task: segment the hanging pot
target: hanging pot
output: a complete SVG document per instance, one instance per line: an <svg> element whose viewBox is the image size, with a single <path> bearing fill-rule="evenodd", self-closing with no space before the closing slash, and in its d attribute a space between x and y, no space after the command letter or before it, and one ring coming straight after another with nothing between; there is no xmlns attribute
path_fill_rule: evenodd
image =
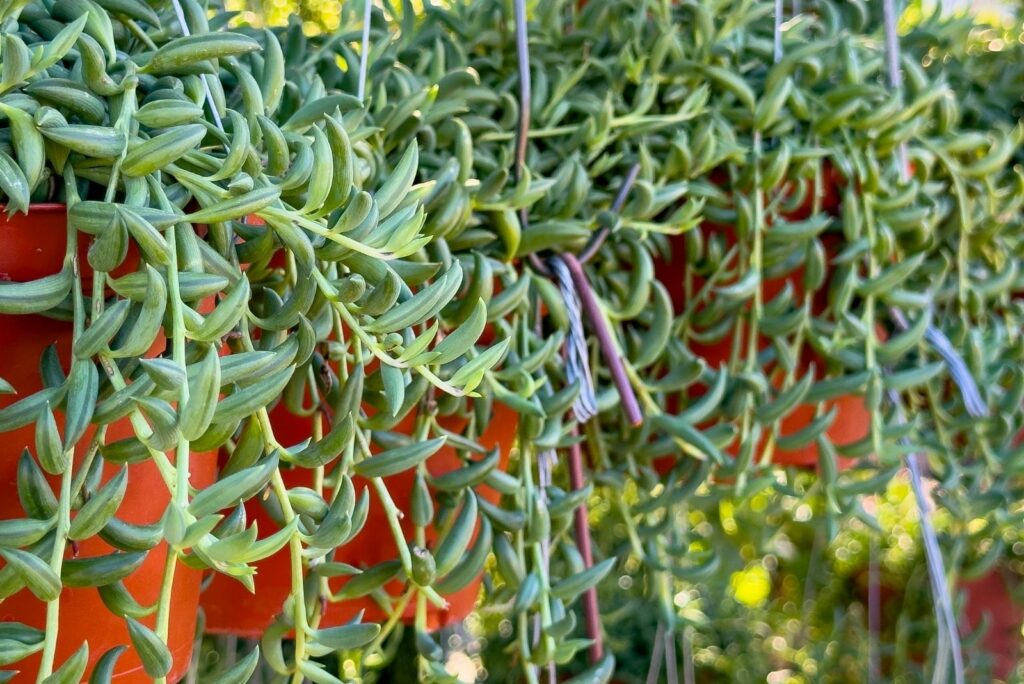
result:
<svg viewBox="0 0 1024 684"><path fill-rule="evenodd" d="M89 670L106 651L120 645L130 647L117 661L113 681L125 684L151 682L131 644L125 620L107 609L95 588L64 588L61 593L55 666L59 666L85 642L89 642ZM0 278L18 282L36 279L60 271L65 256L66 236L66 212L63 205L32 205L29 214L0 219ZM53 343L66 371L70 364L72 344L72 324L38 315L0 315L0 377L10 383L19 394L0 396L0 409L43 388L38 363L45 349ZM184 676L191 658L201 574L178 564L172 593L168 645L174 661L167 681L175 681ZM153 461L146 461L128 466L128 489L116 515L123 522L148 525L161 519L170 497ZM18 497L17 470L23 449L35 449L34 424L0 435L0 483L6 494L0 497L0 519L26 518ZM130 593L143 605L151 605L159 599L167 551L165 543L150 550L141 565L123 582ZM40 629L46 627L46 605L25 588L0 602L0 622L17 622ZM116 551L97 535L68 546L65 559L99 557ZM191 483L199 488L212 483L217 462L212 454L194 454L191 459ZM41 657L37 654L11 665L21 672L12 682L34 682ZM128 418L107 425L107 443L135 435ZM84 282L91 284L91 274L86 257L89 243L80 236L79 257ZM85 452L96 431L90 427L76 445L76 457ZM138 263L137 251L118 269L129 273ZM103 467L102 481L106 481L120 469L110 464ZM160 338L151 353L161 352L165 342ZM58 478L50 478L51 487L59 493ZM141 621L154 628L155 615ZM56 414L58 426L63 425L63 416Z"/></svg>
<svg viewBox="0 0 1024 684"><path fill-rule="evenodd" d="M1024 622L1024 606L1014 596L1010 577L1019 578L1016 574L1009 572L997 565L975 579L959 578L956 587L963 602L955 601L957 606L962 606L957 615L958 628L963 640L972 644L966 655L973 653L984 654L991 666L989 673L994 679L1008 682L1022 655L1021 629ZM930 594L926 592L923 605L920 598L908 596L904 580L895 581L886 579L883 573L878 586L880 613L883 620L895 621L900 613L907 610L906 603L912 598L919 602L917 610L930 610ZM928 660L928 640L934 638L933 632L925 632L908 644L906 657L913 663L922 664ZM864 569L855 579L858 598L865 607L869 604L870 583L868 572ZM891 663L883 661L883 674L893 674ZM979 637L970 634L986 623L986 631Z"/></svg>
<svg viewBox="0 0 1024 684"><path fill-rule="evenodd" d="M825 412L836 409L836 418L824 434L838 447L849 445L869 435L871 417L861 395L844 395L824 403ZM680 314L687 306L684 284L690 265L658 259L655 264L656 276L670 294L675 312ZM805 297L804 266L797 265L786 273L761 279L762 300L767 303L790 287L797 302ZM713 369L726 365L731 357L736 333L730 330L717 340L710 342L689 341L688 346L695 356L703 359ZM818 446L813 442L800 448L787 450L775 447L771 461L777 465L813 468L819 463ZM828 164L824 164L821 209L833 214L839 211L844 179ZM811 403L796 406L780 423L780 436L792 435L809 426L817 416L817 407ZM737 237L733 226L706 222L698 228L706 239L716 234L722 237L727 248L736 245ZM784 216L790 220L803 220L810 216L813 204L813 181L807 180L808 187L803 202ZM807 345L798 362L797 373L801 375L809 371L815 356ZM827 291L823 288L814 294L811 313L821 313L827 305ZM670 247L674 255L686 254L685 236L670 237ZM825 235L823 240L828 254L835 254L837 241L833 236ZM699 291L706 281L700 275L692 274L693 292ZM702 387L693 387L689 393L690 399L698 399L707 389ZM655 464L657 470L666 472L672 465L671 458ZM725 450L734 457L739 453L740 445L737 439ZM758 341L758 350L763 350L771 344L771 339L762 335ZM674 413L677 409L677 399L672 397L667 409ZM839 467L850 467L854 461L840 458ZM815 364L816 373L820 373L824 363ZM763 452L763 442L755 452Z"/></svg>
<svg viewBox="0 0 1024 684"><path fill-rule="evenodd" d="M66 205L53 203L30 204L28 214L16 214L7 218L5 207L0 206L0 281L26 281L38 279L60 271L66 251L67 213ZM77 233L77 254L82 276L83 291L87 294L91 293L93 272L88 263L88 250L92 237L83 233ZM139 254L135 243L130 241L127 255L123 263L111 272L110 276L116 278L135 271L139 263Z"/></svg>
<svg viewBox="0 0 1024 684"><path fill-rule="evenodd" d="M974 580L961 580L960 587L965 596L963 619L968 630L977 629L986 619L989 625L981 640L984 650L992 657L994 668L992 674L1007 681L1019 661L1021 653L1021 631L1024 620L1024 607L1014 599L1007 582L1006 574L998 567Z"/></svg>
<svg viewBox="0 0 1024 684"><path fill-rule="evenodd" d="M259 638L278 613L292 588L288 547L256 564L255 597L238 582L221 575L214 576L202 595L201 603L205 612L207 632L218 634L232 634L249 638ZM397 557L392 534L380 502L371 491L369 513L364 527L357 536L335 552L333 559L359 567L374 565ZM506 467L509 451L514 442L518 424L518 415L506 406L495 403L491 422L477 441L487 449L501 449L500 469ZM477 579L453 595L446 596L449 606L444 610L428 604L428 629L435 630L465 618L475 606L481 580ZM327 604L320 623L322 627L343 625L364 611L364 621L384 621L388 614L370 596ZM270 413L275 435L284 443L298 443L310 437L310 419L294 416L281 404ZM410 470L385 478L388 490L399 510L409 511L416 471ZM464 466L453 447L445 445L426 462L432 475L439 475ZM258 501L250 500L246 505L247 518L258 522L261 533L269 534L280 528ZM312 470L293 469L281 472L287 486L312 486ZM411 413L392 429L397 433L412 434L416 420L416 413ZM441 417L442 428L460 433L467 423L464 419ZM497 503L499 494L487 487L479 487L476 493L492 503ZM401 522L407 538L411 538L413 526L407 515ZM414 619L414 606L411 602L401 619L408 623ZM395 595L403 589L401 583L396 581L387 586L389 593ZM369 483L356 476L352 481L358 491ZM345 581L331 581L331 589L336 592ZM435 538L434 530L428 529L428 542Z"/></svg>

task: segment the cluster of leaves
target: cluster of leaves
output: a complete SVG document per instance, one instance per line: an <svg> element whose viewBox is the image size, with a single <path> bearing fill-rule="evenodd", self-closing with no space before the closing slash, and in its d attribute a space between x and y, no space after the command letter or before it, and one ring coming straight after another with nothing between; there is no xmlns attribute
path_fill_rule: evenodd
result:
<svg viewBox="0 0 1024 684"><path fill-rule="evenodd" d="M955 501L960 481L984 481L990 510L1005 508L1013 486L1012 461L1019 403L1014 392L1015 335L1005 319L988 320L986 312L1013 306L1019 173L1009 167L1020 132L980 124L954 78L922 67L909 51L900 62L907 85L895 92L886 73L880 18L865 3L811 3L785 26L780 60L774 61L770 3L661 4L549 3L528 24L532 99L522 102L514 19L500 3L476 2L445 7L388 8L394 24L374 12L367 93L383 134L373 164L383 169L411 137L420 142L420 178L434 184L426 202L428 230L472 276L458 297L484 298L493 328L511 340L505 371L485 377L484 389L524 415L517 490L507 481L503 512L484 507L484 519L499 530L494 546L498 570L487 600L514 608L522 662L551 663L550 644L563 635L562 602L550 598L556 579L575 563L567 527L535 529L547 449L564 449L575 440L571 408L578 386L553 355L571 326L561 296L530 256L578 251L605 228L611 235L587 268L646 416L640 429L629 423L596 344L592 350L601 423L584 426L595 484L624 514L629 550L651 570L650 592L667 617L673 612L657 575L693 573L716 566L714 551L692 554L670 511L711 475L742 493L768 484L788 492L787 476L767 466L795 452L813 453L834 531L842 514L859 513L863 495L883 488L911 451L925 452ZM292 79L344 90L357 87L355 29L305 42ZM941 330L966 359L992 418L979 420L929 336ZM640 172L620 213L608 210L635 165ZM522 168L517 171L517 144L525 107L531 120ZM851 396L867 416L861 429L847 429ZM640 502L626 502L622 495L631 480L640 485ZM527 637L537 619L543 639ZM282 31L299 43L298 26Z"/></svg>
<svg viewBox="0 0 1024 684"><path fill-rule="evenodd" d="M711 487L701 490L679 508L679 524L691 530L690 542L696 549L717 548L721 562L699 575L677 576L670 583L678 627L674 645L680 674L691 669L694 681L728 681L774 677L787 682L864 682L873 661L879 666L873 681L924 682L932 679L936 642L934 608L930 599L915 502L906 477L895 477L881 496L872 497L875 526L853 518L844 520L829 542L827 503L815 490L814 475L801 473L794 481L792 494L781 495L770 487L736 497L734 492ZM618 662L617 681L644 682L653 666L666 670L653 651L659 639L658 616L646 608L644 569L637 561L626 562L603 587L599 597L608 625L609 646L615 650ZM988 633L994 628L974 612L970 622L962 621L968 681L997 681L993 660L1005 655L992 649ZM482 658L493 681L509 681L512 677L499 653L506 643L497 637L506 615L484 611L482 632L490 637ZM595 512L595 534L598 545L622 546L615 531L619 522L614 512ZM868 616L872 556L877 564L881 619L877 633L870 630ZM949 515L935 521L941 534L955 535ZM985 608L994 615L1007 607L990 601ZM964 587L967 572L958 575L957 587ZM984 547L973 547L967 555L972 557ZM1016 531L1007 526L1002 533L1016 536ZM958 608L968 596L960 590ZM1019 564L1020 551L1010 555ZM580 672L579 663L567 669Z"/></svg>
<svg viewBox="0 0 1024 684"><path fill-rule="evenodd" d="M677 395L685 411L637 431L626 424L610 390L605 392L606 430L587 432L602 482L621 483L608 461L625 454L642 463L660 455L699 452L743 486L772 455L756 434L772 433L775 446L786 451L816 442L830 512L857 511L861 495L884 486L909 451L924 451L941 481L940 498L966 520L1007 510L1013 498L1020 402L1016 392L1016 314L1019 172L1008 166L1019 146L1019 132L975 119L955 80L941 71L930 76L909 54L901 61L907 84L896 96L887 82L877 26L853 9L817 4L787 27L781 62L772 68L767 9L680 7L676 20L596 2L573 19L573 32L544 31L558 11L538 18L530 47L535 89L557 98L532 107L536 135L529 148L530 171L547 163L570 164L574 151L592 151L595 171L584 176L598 182L616 157L620 182L630 161L641 163L638 196L622 212L620 229L591 272L611 317L621 322L627 365L653 370L636 389L653 395L644 407L653 414ZM693 284L662 345L648 332L665 325L667 298L651 283L658 307L641 303L651 277L630 242L633 229L658 246L658 226L630 220L633 207L653 209L668 225L686 232L696 219L736 226L736 251L722 230L689 230L678 252L701 280L729 284L712 289ZM475 71L509 89L514 82L513 38L494 11L476 3L461 10L467 24L477 11L500 30L455 28ZM925 337L930 324L945 334L967 361L992 417L979 421L952 384L950 371ZM615 154L603 154L607 127L639 111L624 104L655 89L673 95L663 109L640 109L639 117L681 115L664 141L651 117L641 135L622 134ZM844 419L824 402L852 393L865 395L872 415L870 433L831 451L829 421ZM643 516L685 498L710 467L681 458L679 476L650 489L659 496L635 509ZM690 339L702 346L724 339L731 341L728 375L696 364ZM817 420L793 435L779 431L786 414L807 402L817 406ZM655 517L656 526L632 537L657 546L672 517ZM906 423L885 401L888 390L898 392L917 420ZM794 273L798 263L804 270L758 306L766 282ZM511 123L507 95L493 105L490 121ZM766 346L732 331L757 325L770 338ZM811 373L798 359L811 351L828 374ZM693 95L708 86L706 113L693 115ZM861 459L863 467L839 473L835 456ZM641 302L633 326L617 297ZM507 130L481 133L480 139L511 139ZM722 452L736 442L742 446L734 463ZM570 249L580 244L581 236L552 246ZM686 555L688 547L679 540L667 545ZM587 50L566 49L574 40L587 43ZM702 202L701 214L677 214ZM637 31L631 43L615 31ZM648 548L634 549L643 558L656 557ZM594 191L607 206L611 191ZM562 83L538 85L555 73ZM702 565L707 558L695 558L676 563ZM586 33L590 16L601 29ZM905 147L910 168L903 167L900 149ZM626 463L617 470L632 474L635 464ZM717 416L725 420L696 434ZM900 315L912 321L901 331Z"/></svg>
<svg viewBox="0 0 1024 684"><path fill-rule="evenodd" d="M3 596L30 590L46 607L46 628L6 625L3 658L5 666L42 651L39 680L78 681L92 662L93 681L110 679L122 648L90 655L86 644L64 663L55 663L61 587L97 587L111 612L126 619L134 648L152 678L164 679L173 665L167 642L175 573L167 572L156 604L141 606L124 584L161 543L172 549L174 562L227 575L254 589L254 562L285 551L298 566L319 564L359 532L366 518L367 492L359 499L351 478L362 474L390 502L384 476L414 467L439 449L444 439L421 439L437 425L425 411L412 434L382 436L430 391L461 398L474 390L502 349L465 359L487 312L473 300L455 325L437 317L464 279L458 262L415 263L431 236L424 229L423 186L414 187L418 149L412 140L386 168L375 169L360 157L362 141L377 131L363 122L368 111L355 96L296 90L285 78L284 51L271 33L255 38L223 29L226 16L210 21L207 7L188 1L155 10L144 2L67 2L5 5L0 113L4 114L1 185L8 213L29 212L31 202L55 200L68 207L67 251L60 272L34 281L0 283L0 313L11 327L41 316L66 318L73 346L68 359L51 346L41 357L41 388L4 384L16 397L0 408L0 430L34 429L35 440L18 465L18 492L26 517L3 521ZM283 673L320 678L309 653L364 644L379 630L370 624L318 631L298 574L283 621L304 636ZM329 425L314 440L282 445L275 436L267 407L302 396L308 385ZM163 495L133 484L136 464L154 463L166 488L164 516L146 526L118 518L123 503ZM456 520L443 540L434 571L425 580L412 565L413 555L399 537L403 573L425 587L457 566L473 528ZM282 528L260 539L243 503L268 489L282 515ZM199 455L223 448L230 454L216 483L203 488L189 483ZM286 488L281 472L294 467L320 473L318 488ZM98 535L116 550L105 556L74 558L78 542ZM456 493L497 462L488 461L444 483ZM245 681L257 661L255 652L230 674L233 681ZM134 435L108 441L107 428L129 421ZM78 260L79 234L89 237L88 259ZM324 484L324 469L345 454L341 464ZM463 510L476 512L472 494L465 494ZM121 468L105 483L101 474L112 466ZM371 460L371 441L385 449ZM59 479L56 492L43 472Z"/></svg>
<svg viewBox="0 0 1024 684"><path fill-rule="evenodd" d="M900 63L905 86L889 83L881 22L867 2L811 1L775 35L771 3L544 2L528 20L529 87L521 77L515 16L497 0L372 10L368 51L360 53L361 18L347 10L337 31L308 38L298 20L280 29L233 28L193 0L158 10L127 0L64 0L7 8L2 49L0 188L12 213L49 198L68 205L69 247L62 272L37 282L0 284L0 314L65 316L74 328L74 357L67 375L54 351L44 356L44 388L0 409L0 429L35 425L35 446L22 459L26 535L4 546L7 595L25 586L53 606L60 586L100 586L113 612L125 615L152 677L171 669L166 630L170 582L155 607L139 606L121 582L163 541L188 565L228 575L260 594L254 561L287 556L293 585L262 643L262 659L278 679L339 681L321 655L352 653L358 670L373 671L394 655L411 604L419 677L444 681L444 650L427 631L428 606L471 584L487 566L486 603L513 616L511 649L529 682L588 648L573 604L618 562L636 569L638 591L671 636L681 624L672 583L708 577L722 562L720 547L696 543L680 507L707 483L718 491L795 493L794 474L776 464L817 464L810 493L822 499L830 535L849 513L870 521L862 497L882 490L910 453L926 453L943 501L962 519L999 515L1017 495L1021 398L1018 221L1024 175L1012 167L1022 133L985 114L954 59L923 64L914 38ZM548 256L581 253L596 305L586 315L613 338L587 347L597 417L579 425L591 382L562 355L579 333ZM155 462L168 491L167 513L152 527L131 526L116 517L135 462ZM337 560L378 503L394 540L394 558L364 568ZM576 545L573 518L592 492L617 520L590 568ZM320 625L329 604L372 594L391 617L385 624ZM198 490L189 487L189 454L220 449L227 455L217 483ZM99 535L121 550L109 559L67 562L64 549L81 535ZM510 413L518 416L518 443L508 463L481 443ZM590 457L589 485L570 480L567 455L581 441ZM43 676L50 673L56 629L17 638L44 652ZM90 236L91 289L82 289L76 233ZM401 510L389 492L390 478L411 478L409 510ZM250 519L256 505L268 509L280 528L263 538ZM430 458L453 446L462 467L439 473ZM219 677L245 680L258 664L256 651ZM107 443L104 426L131 420L135 436ZM580 677L605 681L615 668L610 654ZM296 444L284 426L289 415L309 426ZM102 463L126 464L120 476L100 485ZM945 338L966 363L963 371L935 341ZM640 400L640 425L624 410L631 392ZM87 667L84 654L64 666L73 680ZM41 471L63 478L58 496ZM135 620L155 611L155 632ZM166 356L146 356L166 336Z"/></svg>

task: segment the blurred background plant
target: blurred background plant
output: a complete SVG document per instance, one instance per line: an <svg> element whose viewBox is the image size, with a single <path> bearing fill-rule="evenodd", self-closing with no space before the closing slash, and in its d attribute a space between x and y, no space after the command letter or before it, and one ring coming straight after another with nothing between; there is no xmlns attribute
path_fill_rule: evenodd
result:
<svg viewBox="0 0 1024 684"><path fill-rule="evenodd" d="M916 509L908 479L896 477L883 495L864 502L877 526L857 517L847 520L832 543L826 543L824 500L813 493L816 476L800 473L790 482L739 497L703 486L682 513L692 531L692 549L718 548L718 563L691 579L675 579L673 589L677 616L687 629L676 647L683 663L692 666L692 681L766 681L772 684L864 682L864 664L876 657L881 681L905 683L931 681L935 624ZM1014 522L1000 525L995 536L1003 541L994 567L1013 591L994 600L981 584L973 584L974 605L960 613L968 682L1022 681L1024 666L1019 649L1021 608L1010 609L1005 600L1024 601L1024 533L1019 526L1024 502L1010 512ZM617 653L617 681L632 684L647 681L651 660L650 644L656 641L658 616L647 607L641 564L623 549L624 561L599 594L609 647ZM437 636L445 648L447 669L461 681L520 682L521 668L506 655L515 631L506 611L485 608ZM229 662L234 649L243 654L252 646L209 636L196 665L200 681L209 681ZM615 543L625 536L613 510L594 499L590 515L597 544ZM363 681L403 683L417 681L413 660L396 657ZM869 575L872 554L877 560L881 592L879 630L869 629ZM1011 613L1017 620L1010 639L998 634L992 609ZM393 644L392 655L413 650L411 629ZM949 536L952 517L939 514L934 519L941 540ZM987 541L965 554L972 562L991 549ZM572 675L585 666L579 659L560 674ZM962 590L958 598L962 608L970 596Z"/></svg>

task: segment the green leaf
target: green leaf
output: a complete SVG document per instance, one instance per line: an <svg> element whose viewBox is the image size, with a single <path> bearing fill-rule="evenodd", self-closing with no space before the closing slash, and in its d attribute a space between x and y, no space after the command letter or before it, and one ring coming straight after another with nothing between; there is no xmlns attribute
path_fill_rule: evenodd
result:
<svg viewBox="0 0 1024 684"><path fill-rule="evenodd" d="M433 351L438 355L432 359L430 363L444 364L462 357L477 341L485 328L487 320L487 311L486 304L482 299L478 299L477 303L469 317L460 325L435 346Z"/></svg>
<svg viewBox="0 0 1024 684"><path fill-rule="evenodd" d="M35 431L36 454L43 469L51 475L60 475L66 470L69 464L69 455L65 450L54 415L48 402L36 420Z"/></svg>
<svg viewBox="0 0 1024 684"><path fill-rule="evenodd" d="M355 473L368 478L377 477L387 477L415 467L438 451L446 440L442 437L431 440L389 450L359 462L352 467Z"/></svg>
<svg viewBox="0 0 1024 684"><path fill-rule="evenodd" d="M148 140L133 143L123 160L121 170L127 176L141 177L165 168L195 148L206 135L206 128L200 124L192 124L167 131Z"/></svg>
<svg viewBox="0 0 1024 684"><path fill-rule="evenodd" d="M89 650L87 641L85 642L55 671L50 675L42 680L42 684L78 684L81 680L87 666Z"/></svg>
<svg viewBox="0 0 1024 684"><path fill-rule="evenodd" d="M116 615L139 619L155 613L159 605L156 601L148 607L140 605L125 586L123 582L120 581L98 587L97 590L105 606Z"/></svg>
<svg viewBox="0 0 1024 684"><path fill-rule="evenodd" d="M500 361L506 352L510 343L510 339L505 339L500 342L488 348L460 368L450 379L450 383L457 387L461 387L467 392L471 392L482 381L484 374Z"/></svg>
<svg viewBox="0 0 1024 684"><path fill-rule="evenodd" d="M551 587L551 595L562 600L572 600L600 582L610 571L615 563L615 558L609 558L581 572L564 579Z"/></svg>
<svg viewBox="0 0 1024 684"><path fill-rule="evenodd" d="M54 517L58 508L57 500L44 474L26 448L19 459L17 474L17 493L22 507L29 516L36 519L47 520Z"/></svg>
<svg viewBox="0 0 1024 684"><path fill-rule="evenodd" d="M126 320L131 304L129 300L121 299L105 309L99 317L93 320L92 324L74 341L74 352L77 357L87 359L99 353L117 333Z"/></svg>
<svg viewBox="0 0 1024 684"><path fill-rule="evenodd" d="M0 282L0 314L10 314L17 315L41 313L53 309L64 300L70 291L73 279L72 270L67 262L60 272L38 279L26 282ZM8 198L7 207L9 211L14 209L14 198L9 187L4 184L4 154L0 151L0 188Z"/></svg>
<svg viewBox="0 0 1024 684"><path fill-rule="evenodd" d="M316 630L311 637L319 644L329 648L334 651L346 651L358 649L371 643L380 633L380 625L371 623L365 624L358 623Z"/></svg>
<svg viewBox="0 0 1024 684"><path fill-rule="evenodd" d="M127 646L121 645L110 649L104 653L94 667L89 680L89 684L111 684L115 671L117 662L121 655L127 650Z"/></svg>
<svg viewBox="0 0 1024 684"><path fill-rule="evenodd" d="M414 180L418 166L418 145L414 140L408 148L399 162L388 176L386 181L374 195L380 214L380 220L385 218L398 207L408 194Z"/></svg>
<svg viewBox="0 0 1024 684"><path fill-rule="evenodd" d="M272 374L250 386L239 389L219 402L215 411L214 422L223 423L240 420L260 409L267 406L279 396L288 382L294 370L294 366L289 366Z"/></svg>
<svg viewBox="0 0 1024 684"><path fill-rule="evenodd" d="M416 325L437 314L457 293L462 281L463 273L459 263L455 262L452 268L436 281L405 301L386 312L364 328L369 332L385 333Z"/></svg>
<svg viewBox="0 0 1024 684"><path fill-rule="evenodd" d="M265 487L278 467L278 454L275 452L261 463L228 476L199 492L189 505L189 510L195 517L199 518L236 505L249 499Z"/></svg>
<svg viewBox="0 0 1024 684"><path fill-rule="evenodd" d="M324 117L338 109L343 113L362 107L362 103L354 96L344 93L319 98L308 102L298 109L280 129L286 131L303 132Z"/></svg>
<svg viewBox="0 0 1024 684"><path fill-rule="evenodd" d="M66 449L70 449L82 438L89 426L94 412L99 390L99 382L98 369L92 361L83 359L76 359L73 363L67 382L68 392L67 397L65 415L64 444Z"/></svg>
<svg viewBox="0 0 1024 684"><path fill-rule="evenodd" d="M258 644L248 655L226 671L220 674L217 679L217 684L245 684L249 682L260 660L260 649Z"/></svg>
<svg viewBox="0 0 1024 684"><path fill-rule="evenodd" d="M173 659L165 643L149 628L132 618L126 618L130 638L134 649L142 662L144 670L150 677L157 678L165 676L170 670L173 664Z"/></svg>
<svg viewBox="0 0 1024 684"><path fill-rule="evenodd" d="M65 587L79 588L100 586L122 580L132 574L140 567L147 556L147 552L133 552L131 553L115 553L89 558L68 559L63 562L61 573L61 581Z"/></svg>
<svg viewBox="0 0 1024 684"><path fill-rule="evenodd" d="M115 476L84 504L72 521L68 534L69 538L73 540L82 540L93 536L106 526L115 515L125 495L128 483L127 467L123 466Z"/></svg>
<svg viewBox="0 0 1024 684"><path fill-rule="evenodd" d="M58 598L61 592L61 580L49 565L37 556L29 552L17 549L0 549L0 554L34 595L43 601L52 601Z"/></svg>
<svg viewBox="0 0 1024 684"><path fill-rule="evenodd" d="M188 378L188 400L179 413L179 429L183 437L190 441L197 440L212 423L217 406L221 382L220 359L216 348L210 344L198 364L192 364L198 368Z"/></svg>
<svg viewBox="0 0 1024 684"><path fill-rule="evenodd" d="M41 540L56 524L56 518L41 520L30 518L14 518L16 519L0 520L0 548L17 548L29 546Z"/></svg>
<svg viewBox="0 0 1024 684"><path fill-rule="evenodd" d="M156 51L142 69L144 73L159 74L173 74L180 73L189 66L208 60L236 56L260 50L260 45L253 39L238 33L226 32L198 34L175 39L166 43Z"/></svg>
<svg viewBox="0 0 1024 684"><path fill-rule="evenodd" d="M357 598L366 595L383 586L388 582L398 576L402 569L400 561L392 560L377 565L353 577L342 586L337 595L339 599Z"/></svg>
<svg viewBox="0 0 1024 684"><path fill-rule="evenodd" d="M384 393L390 415L397 416L399 411L403 404L405 399L405 380L404 375L401 369L385 364L380 369L381 377L383 384Z"/></svg>

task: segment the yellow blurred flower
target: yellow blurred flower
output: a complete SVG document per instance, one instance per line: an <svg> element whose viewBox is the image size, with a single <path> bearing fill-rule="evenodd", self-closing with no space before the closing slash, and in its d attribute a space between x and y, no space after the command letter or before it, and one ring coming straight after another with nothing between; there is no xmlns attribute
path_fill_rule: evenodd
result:
<svg viewBox="0 0 1024 684"><path fill-rule="evenodd" d="M736 601L748 607L754 608L762 606L768 599L771 589L771 578L769 572L759 564L753 564L744 570L732 574L730 580L730 592Z"/></svg>

